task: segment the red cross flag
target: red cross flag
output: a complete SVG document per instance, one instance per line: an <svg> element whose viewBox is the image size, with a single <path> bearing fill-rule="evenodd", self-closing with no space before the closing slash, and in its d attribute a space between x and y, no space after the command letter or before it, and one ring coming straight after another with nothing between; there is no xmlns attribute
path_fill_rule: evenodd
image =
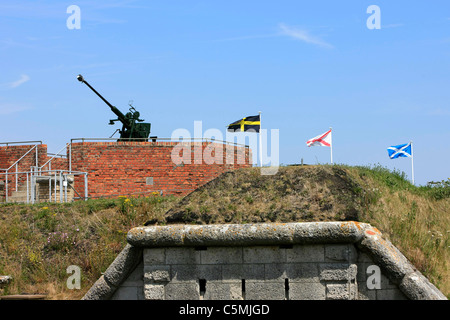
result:
<svg viewBox="0 0 450 320"><path fill-rule="evenodd" d="M315 146L322 146L331 147L332 140L331 135L331 130L332 132L331 128L330 130L307 141L306 143L308 147Z"/></svg>
<svg viewBox="0 0 450 320"><path fill-rule="evenodd" d="M315 146L323 146L330 147L331 164L333 164L333 160L332 143L332 133L331 135L332 128L330 128L330 130L307 141L306 143L308 147Z"/></svg>

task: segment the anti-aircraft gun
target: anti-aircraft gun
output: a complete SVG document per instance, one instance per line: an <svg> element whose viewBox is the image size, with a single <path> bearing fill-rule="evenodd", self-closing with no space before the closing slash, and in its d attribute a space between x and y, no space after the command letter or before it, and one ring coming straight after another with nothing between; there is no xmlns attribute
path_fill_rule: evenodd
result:
<svg viewBox="0 0 450 320"><path fill-rule="evenodd" d="M144 119L139 119L140 113L130 104L129 112L124 115L121 111L111 104L101 95L84 79L82 75L78 75L77 78L79 81L85 84L105 102L110 108L113 113L119 118L110 120L109 124L113 126L116 121L120 121L122 124L122 128L123 129L119 130L120 136L119 141L147 141L148 137L150 133L151 125L150 123L143 123Z"/></svg>

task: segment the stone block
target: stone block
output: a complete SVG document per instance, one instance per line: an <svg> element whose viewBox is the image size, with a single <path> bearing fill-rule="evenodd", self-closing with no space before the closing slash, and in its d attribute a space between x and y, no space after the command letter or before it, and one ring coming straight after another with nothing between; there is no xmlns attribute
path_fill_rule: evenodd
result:
<svg viewBox="0 0 450 320"><path fill-rule="evenodd" d="M266 282L268 281L263 282L257 281L258 282L250 281L245 281L245 300L286 300L285 282Z"/></svg>
<svg viewBox="0 0 450 320"><path fill-rule="evenodd" d="M324 245L319 244L317 245L294 245L292 249L286 250L286 262L325 262L324 255Z"/></svg>
<svg viewBox="0 0 450 320"><path fill-rule="evenodd" d="M144 296L145 300L164 300L165 298L165 285L161 284L147 283L144 286Z"/></svg>
<svg viewBox="0 0 450 320"><path fill-rule="evenodd" d="M206 281L206 290L203 299L206 300L243 300L242 289L242 282L240 281L228 282L226 283L218 281Z"/></svg>
<svg viewBox="0 0 450 320"><path fill-rule="evenodd" d="M355 247L351 244L337 244L333 245L325 245L325 260L328 261L340 261L353 262L357 260L357 253Z"/></svg>
<svg viewBox="0 0 450 320"><path fill-rule="evenodd" d="M286 261L286 249L281 249L277 246L254 246L250 247L243 247L243 263L277 263Z"/></svg>
<svg viewBox="0 0 450 320"><path fill-rule="evenodd" d="M166 248L166 264L200 264L200 252L193 247L182 247L180 248L173 247L169 248Z"/></svg>
<svg viewBox="0 0 450 320"><path fill-rule="evenodd" d="M154 283L169 282L170 280L170 267L166 265L152 265L148 266L144 266L144 279L145 283L149 283L153 282Z"/></svg>
<svg viewBox="0 0 450 320"><path fill-rule="evenodd" d="M242 263L243 259L243 251L242 247L208 247L207 250L200 251L200 258L201 264L227 264Z"/></svg>
<svg viewBox="0 0 450 320"><path fill-rule="evenodd" d="M158 265L165 264L165 248L145 248L143 251L143 257L144 263L145 265L152 264L156 264Z"/></svg>
<svg viewBox="0 0 450 320"><path fill-rule="evenodd" d="M350 292L349 283L327 283L326 286L326 299L329 300L349 300L350 298Z"/></svg>
<svg viewBox="0 0 450 320"><path fill-rule="evenodd" d="M319 274L318 265L315 263L288 263L284 264L265 264L265 280L280 280L289 279L290 282L319 282Z"/></svg>
<svg viewBox="0 0 450 320"><path fill-rule="evenodd" d="M265 280L265 268L264 264L226 264L222 266L222 281L226 282L240 280L240 279L253 280Z"/></svg>
<svg viewBox="0 0 450 320"><path fill-rule="evenodd" d="M177 283L173 282L169 283L164 287L165 291L165 300L199 300L200 298L199 284L197 280L196 282L187 282Z"/></svg>
<svg viewBox="0 0 450 320"><path fill-rule="evenodd" d="M325 300L326 294L326 288L324 284L319 282L293 282L289 281L289 290L288 294L289 300Z"/></svg>
<svg viewBox="0 0 450 320"><path fill-rule="evenodd" d="M277 280L281 282L288 278L288 273L287 269L289 268L289 264L285 263L272 263L270 264L265 264L264 267L264 280L269 281Z"/></svg>
<svg viewBox="0 0 450 320"><path fill-rule="evenodd" d="M356 279L357 271L357 267L355 263L350 265L346 264L334 264L328 263L319 265L320 275L320 280L328 281L351 280Z"/></svg>
<svg viewBox="0 0 450 320"><path fill-rule="evenodd" d="M171 267L170 276L171 282L196 282L200 279L211 280L222 280L222 265L172 265Z"/></svg>

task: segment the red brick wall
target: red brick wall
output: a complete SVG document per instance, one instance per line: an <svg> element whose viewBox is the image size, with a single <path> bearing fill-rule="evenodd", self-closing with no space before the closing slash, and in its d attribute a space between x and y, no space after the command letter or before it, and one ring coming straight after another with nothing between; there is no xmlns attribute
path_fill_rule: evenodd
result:
<svg viewBox="0 0 450 320"><path fill-rule="evenodd" d="M35 145L9 145L9 146L0 146L0 168L3 169L7 169L28 152ZM26 182L26 174L18 174L16 177L16 166L13 166L8 172L8 194L10 195L15 190L16 178L17 178L18 186ZM30 171L31 166L36 166L36 148L27 154L17 165L17 172L21 172ZM39 164L47 155L47 146L42 144L37 146L38 162ZM5 170L0 170L0 180L4 182L6 179ZM1 196L4 196L5 190L3 190Z"/></svg>
<svg viewBox="0 0 450 320"><path fill-rule="evenodd" d="M162 191L164 195L185 195L218 176L225 171L251 166L252 160L251 150L247 148L207 142L187 143L180 146L175 142L85 142L81 143L73 143L71 157L72 171L88 172L89 197L116 197L120 195L141 195ZM34 145L13 145L0 147L0 168L6 169L28 151ZM36 165L36 151L32 150L18 165L18 171L30 171L30 167ZM56 157L52 161L51 170L69 170L69 159ZM184 149L186 154L180 151L179 155L187 156L191 163L174 163L172 159L172 151L176 148ZM38 145L38 163L41 167L51 157L47 155L47 145ZM84 196L84 176L75 176L75 189L80 196ZM8 191L9 197L15 189L15 169L10 169L8 179ZM27 175L23 174L18 177L19 186L25 183ZM213 164L203 157L211 154ZM147 178L153 178L153 185L147 185ZM5 176L0 174L0 180L5 181ZM49 169L47 164L42 170ZM4 191L2 191L0 196L4 196Z"/></svg>
<svg viewBox="0 0 450 320"><path fill-rule="evenodd" d="M11 145L9 146L0 146L0 169L6 169L14 163L35 145ZM36 166L36 150L33 150L21 160L18 164L18 171L29 171L31 166ZM38 162L42 161L47 155L47 145L40 144L42 145L38 145ZM14 171L16 169L10 169Z"/></svg>
<svg viewBox="0 0 450 320"><path fill-rule="evenodd" d="M184 195L192 191L226 171L251 166L251 150L248 148L232 146L230 150L234 151L235 159L228 158L228 165L226 156L234 153L226 152L225 145L220 144L200 143L190 143L186 145L191 163L177 164L172 161L171 154L178 143L172 142L90 142L72 144L72 170L88 172L89 197L93 197L148 194L152 192L158 192L162 191L164 195ZM208 164L202 156L211 153L213 157L217 155L216 163ZM78 192L84 188L81 176L76 182L75 187ZM147 185L146 178L153 178L153 185ZM216 147L217 153L210 152L212 147ZM220 147L223 153L220 157Z"/></svg>
<svg viewBox="0 0 450 320"><path fill-rule="evenodd" d="M67 158L57 157L56 157L52 159L51 162L46 165L41 169L44 170L49 170L51 167L51 170L68 170L69 167L68 160ZM47 156L47 159L43 162L39 164L42 165L50 159L51 159L52 156Z"/></svg>
<svg viewBox="0 0 450 320"><path fill-rule="evenodd" d="M0 147L0 167L1 169L5 169L9 167L8 162L9 164L9 157L5 147Z"/></svg>

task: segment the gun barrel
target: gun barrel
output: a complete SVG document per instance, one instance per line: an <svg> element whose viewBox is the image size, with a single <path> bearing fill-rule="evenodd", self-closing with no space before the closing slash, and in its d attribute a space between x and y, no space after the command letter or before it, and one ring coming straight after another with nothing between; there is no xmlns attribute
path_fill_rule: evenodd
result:
<svg viewBox="0 0 450 320"><path fill-rule="evenodd" d="M99 93L84 79L82 75L78 75L77 77L78 81L79 81L85 84L105 102L110 108L118 117L118 118L124 125L129 126L128 121L121 111L114 106L112 105Z"/></svg>

